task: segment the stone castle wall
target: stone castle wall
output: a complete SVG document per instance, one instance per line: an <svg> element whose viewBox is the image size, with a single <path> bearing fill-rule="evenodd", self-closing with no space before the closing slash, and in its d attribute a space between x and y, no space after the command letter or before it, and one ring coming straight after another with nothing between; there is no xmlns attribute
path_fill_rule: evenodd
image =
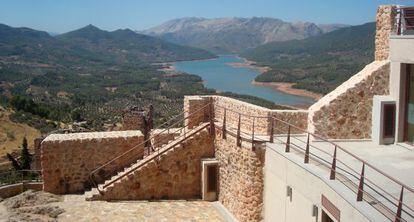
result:
<svg viewBox="0 0 414 222"><path fill-rule="evenodd" d="M83 192L91 186L89 178L89 173L94 169L135 146L143 142L143 134L139 131L115 131L111 132L82 133L64 134L53 134L44 139L41 145L41 157L42 173L45 191L57 194L74 193ZM99 182L131 163L136 161L139 157L143 155L143 145L129 154L135 158L122 158L112 164L99 174L103 178L97 178Z"/></svg>
<svg viewBox="0 0 414 222"><path fill-rule="evenodd" d="M270 133L271 123L271 117L272 117L282 120L299 127L305 129L307 128L307 110L273 110L255 105L231 98L220 96L186 96L184 101L184 110L195 110L192 106L197 107L201 107L207 104L210 98L212 99L215 119L221 123L223 121L224 113L226 111L226 125L236 128L239 120L239 113L243 114L240 116L241 122L241 131L247 133L252 133L253 120L254 118L255 134L267 135ZM281 124L276 121L274 125L275 129L274 134L285 134L287 127L285 124ZM200 114L200 115L190 119L189 121L196 122L200 122L206 114Z"/></svg>
<svg viewBox="0 0 414 222"><path fill-rule="evenodd" d="M304 110L273 110L272 113L274 124L273 123L274 130L274 134L287 134L288 130L288 123L292 125L298 127L296 128L291 127L291 133L303 133L307 130L308 122L308 111Z"/></svg>
<svg viewBox="0 0 414 222"><path fill-rule="evenodd" d="M387 61L375 61L367 66L357 74L352 77L337 88L309 108L309 115L308 119L309 131L326 138L335 139L367 139L371 137L373 95L389 95L389 85L390 63Z"/></svg>
<svg viewBox="0 0 414 222"><path fill-rule="evenodd" d="M244 114L240 116L241 120L241 131L248 133L252 133L253 118L255 122L255 134L264 134L266 135L269 131L270 122L269 119L271 110L266 108L261 107L238 100L226 97L220 96L213 96L214 106L214 114L216 119L221 120L223 119L224 111L226 108L226 123L233 126L237 126L239 118L239 113Z"/></svg>
<svg viewBox="0 0 414 222"><path fill-rule="evenodd" d="M150 134L152 147L156 148L161 147L161 146L166 144L172 140L182 132L182 129L178 128L172 128L168 130L162 129L158 129L152 130Z"/></svg>
<svg viewBox="0 0 414 222"><path fill-rule="evenodd" d="M200 96L185 96L184 101L184 108L183 108L185 120L184 123L190 129L197 126L202 122L208 121L209 111L208 102L209 104L209 98L204 97Z"/></svg>
<svg viewBox="0 0 414 222"><path fill-rule="evenodd" d="M376 18L376 25L375 48L375 60L378 61L385 60L389 59L389 44L390 34L395 33L395 24L396 10L396 6L390 5L382 5L384 6L379 6L377 11Z"/></svg>
<svg viewBox="0 0 414 222"><path fill-rule="evenodd" d="M204 129L194 136L161 156L161 158L156 158L147 163L128 176L120 182L108 187L104 194L100 198L104 200L141 200L164 199L192 199L201 197L201 159L204 158L214 157L214 152L213 141L209 134L208 130Z"/></svg>
<svg viewBox="0 0 414 222"><path fill-rule="evenodd" d="M263 201L264 179L263 171L265 150L259 146L253 151L251 147L251 143L245 142L242 143L242 147L237 147L235 137L231 136L227 136L227 139L221 139L221 131L217 131L215 142L215 148L216 158L219 162L219 195L218 199L240 222L251 221L262 221Z"/></svg>

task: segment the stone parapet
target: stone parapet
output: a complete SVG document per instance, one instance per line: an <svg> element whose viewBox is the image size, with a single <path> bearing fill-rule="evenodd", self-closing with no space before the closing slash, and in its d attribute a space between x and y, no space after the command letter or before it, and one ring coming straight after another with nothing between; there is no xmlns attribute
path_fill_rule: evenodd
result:
<svg viewBox="0 0 414 222"><path fill-rule="evenodd" d="M216 158L219 162L219 200L240 222L251 221L262 221L264 180L263 172L265 149L258 145L255 150L251 150L251 143L247 142L243 142L241 147L237 147L235 137L229 135L226 140L221 138L220 131L217 132L215 143L215 150Z"/></svg>
<svg viewBox="0 0 414 222"><path fill-rule="evenodd" d="M177 128L172 128L170 129L156 129L152 131L151 132L150 139L151 137L151 146L157 148L162 146L173 140L176 136L180 135L180 134L183 129Z"/></svg>
<svg viewBox="0 0 414 222"><path fill-rule="evenodd" d="M375 48L375 61L388 60L389 58L389 49L390 35L395 32L394 28L396 23L395 21L396 17L396 7L398 6L392 5L383 5L378 7L376 17L376 25Z"/></svg>
<svg viewBox="0 0 414 222"><path fill-rule="evenodd" d="M253 123L254 120L254 124L255 134L266 135L270 133L271 123L271 118L272 116L304 129L307 127L307 110L274 110L262 107L228 97L211 95L213 96L185 96L184 109L189 110L193 104L198 107L203 106L200 104L207 104L209 100L213 102L214 116L217 121L222 121L224 116L224 112L226 112L226 125L237 127L239 119L239 114L240 112L241 126L241 131L248 134L252 133ZM278 134L276 130L273 133ZM197 117L197 119L201 119L201 117ZM282 128L283 131L286 128Z"/></svg>
<svg viewBox="0 0 414 222"><path fill-rule="evenodd" d="M375 61L367 66L361 71L342 84L333 91L322 98L309 108L308 127L309 131L328 139L366 139L371 138L373 95L389 95L390 61Z"/></svg>
<svg viewBox="0 0 414 222"><path fill-rule="evenodd" d="M295 128L291 127L291 133L303 133L307 130L308 124L308 111L306 110L273 110L271 114L274 118L274 134L287 134L288 130L288 123L298 128ZM280 120L282 121L277 121ZM301 129L303 130L298 130Z"/></svg>
<svg viewBox="0 0 414 222"><path fill-rule="evenodd" d="M89 176L90 172L100 166L117 156L127 151L143 142L143 134L139 131L115 131L111 132L77 133L69 134L54 134L50 135L43 140L41 144L41 157L42 173L45 191L57 194L76 193L82 192L91 187ZM143 146L135 148L127 157L119 159L99 173L98 174L97 182L102 181L116 172L140 158L143 154Z"/></svg>

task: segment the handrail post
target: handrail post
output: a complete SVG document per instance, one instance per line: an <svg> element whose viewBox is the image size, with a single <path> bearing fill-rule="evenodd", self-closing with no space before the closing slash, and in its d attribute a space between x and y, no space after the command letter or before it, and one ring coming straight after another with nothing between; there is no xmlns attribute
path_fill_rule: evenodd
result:
<svg viewBox="0 0 414 222"><path fill-rule="evenodd" d="M226 108L224 108L223 120L222 129L222 139L226 139Z"/></svg>
<svg viewBox="0 0 414 222"><path fill-rule="evenodd" d="M215 135L215 131L214 116L213 104L211 100L210 102L209 108L210 114L210 135L213 137Z"/></svg>
<svg viewBox="0 0 414 222"><path fill-rule="evenodd" d="M364 177L365 163L363 163L360 177L358 190L357 195L357 201L362 201L363 199L363 191L364 181Z"/></svg>
<svg viewBox="0 0 414 222"><path fill-rule="evenodd" d="M333 158L331 169L330 176L330 180L335 180L336 168L336 159L337 147L335 144L335 148Z"/></svg>
<svg viewBox="0 0 414 222"><path fill-rule="evenodd" d="M274 120L271 116L270 119L271 123L270 134L269 142L272 143L274 142Z"/></svg>
<svg viewBox="0 0 414 222"><path fill-rule="evenodd" d="M241 114L239 113L238 123L237 136L236 141L236 145L239 147L241 147L241 137L240 135L241 131L240 133L241 128L240 130L241 126Z"/></svg>
<svg viewBox="0 0 414 222"><path fill-rule="evenodd" d="M285 152L288 152L286 153L290 152L290 133L291 129L290 128L290 124L288 127L288 131L286 145Z"/></svg>
<svg viewBox="0 0 414 222"><path fill-rule="evenodd" d="M403 197L404 187L402 186L399 200L396 214L395 218L395 222L400 222L402 218L401 217L402 211L402 207Z"/></svg>
<svg viewBox="0 0 414 222"><path fill-rule="evenodd" d="M307 136L307 141L305 153L304 162L305 164L309 163L309 149L310 145L309 143L310 137L309 132Z"/></svg>
<svg viewBox="0 0 414 222"><path fill-rule="evenodd" d="M253 152L255 149L254 139L255 133L255 117L253 117L252 124L252 148Z"/></svg>

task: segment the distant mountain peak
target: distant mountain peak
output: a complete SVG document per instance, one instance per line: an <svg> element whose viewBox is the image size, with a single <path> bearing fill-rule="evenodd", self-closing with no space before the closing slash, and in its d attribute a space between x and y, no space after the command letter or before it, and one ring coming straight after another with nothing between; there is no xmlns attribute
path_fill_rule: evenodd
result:
<svg viewBox="0 0 414 222"><path fill-rule="evenodd" d="M328 30L331 31L335 29L335 26L321 28L316 24L309 22L286 22L277 18L263 17L257 17L245 18L235 17L213 18L212 19L197 17L183 17L185 18L174 19L166 22L158 26L142 31L142 33L158 37L174 43L207 49L216 53L237 53L247 49L256 47L262 44L274 41L283 41L295 39L302 39L324 33Z"/></svg>

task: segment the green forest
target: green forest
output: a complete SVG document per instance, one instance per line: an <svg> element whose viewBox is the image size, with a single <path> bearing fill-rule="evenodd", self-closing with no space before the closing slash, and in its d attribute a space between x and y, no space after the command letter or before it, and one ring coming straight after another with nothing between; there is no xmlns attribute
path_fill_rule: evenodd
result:
<svg viewBox="0 0 414 222"><path fill-rule="evenodd" d="M324 34L301 40L294 40L282 42L274 42L263 45L243 53L243 57L256 62L261 66L267 66L272 69L258 76L255 80L261 82L293 82L295 88L304 89L323 94L328 93L355 74L374 59L375 23L367 23L362 25L343 28Z"/></svg>

